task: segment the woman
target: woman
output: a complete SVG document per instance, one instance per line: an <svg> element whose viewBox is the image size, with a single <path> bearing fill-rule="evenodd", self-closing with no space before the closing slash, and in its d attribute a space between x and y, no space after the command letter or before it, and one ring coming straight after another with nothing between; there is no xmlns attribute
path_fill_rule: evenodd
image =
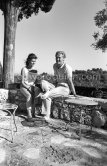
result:
<svg viewBox="0 0 107 166"><path fill-rule="evenodd" d="M37 70L34 69L37 58L38 57L34 54L32 53L30 54L29 54L27 58L25 63L25 67L22 68L21 73L22 78L21 85L21 89L20 87L21 92L26 98L26 105L28 117L28 121L31 122L35 121L35 118L31 117L34 115L33 102L32 103L33 99L33 95L37 96L40 92L40 89L39 88L35 86L35 82L37 75ZM35 91L35 95L34 93Z"/></svg>

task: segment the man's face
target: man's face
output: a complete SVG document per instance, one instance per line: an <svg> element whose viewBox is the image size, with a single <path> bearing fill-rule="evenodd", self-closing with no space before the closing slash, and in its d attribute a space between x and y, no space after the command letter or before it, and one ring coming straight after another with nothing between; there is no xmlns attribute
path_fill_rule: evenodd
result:
<svg viewBox="0 0 107 166"><path fill-rule="evenodd" d="M64 58L63 54L58 54L56 57L56 62L59 67L63 65L64 63Z"/></svg>

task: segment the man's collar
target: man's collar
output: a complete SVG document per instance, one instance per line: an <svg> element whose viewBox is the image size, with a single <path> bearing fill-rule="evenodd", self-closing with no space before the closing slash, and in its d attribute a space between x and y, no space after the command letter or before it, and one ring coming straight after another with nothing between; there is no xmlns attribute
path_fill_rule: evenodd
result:
<svg viewBox="0 0 107 166"><path fill-rule="evenodd" d="M64 63L63 62L62 66L58 67L57 65L58 70L60 68L64 68L62 67L66 64Z"/></svg>

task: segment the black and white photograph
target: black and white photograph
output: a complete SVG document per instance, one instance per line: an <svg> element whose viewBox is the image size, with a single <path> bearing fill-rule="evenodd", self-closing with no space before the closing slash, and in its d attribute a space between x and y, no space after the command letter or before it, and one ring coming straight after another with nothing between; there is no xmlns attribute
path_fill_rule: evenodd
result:
<svg viewBox="0 0 107 166"><path fill-rule="evenodd" d="M0 166L107 166L107 0L0 0Z"/></svg>

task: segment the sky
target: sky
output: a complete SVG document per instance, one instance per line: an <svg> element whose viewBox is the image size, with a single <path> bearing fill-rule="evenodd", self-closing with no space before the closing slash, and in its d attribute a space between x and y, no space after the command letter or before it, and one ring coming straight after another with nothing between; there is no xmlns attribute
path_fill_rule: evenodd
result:
<svg viewBox="0 0 107 166"><path fill-rule="evenodd" d="M91 46L94 41L93 34L99 29L95 25L94 21L94 17L98 11L104 8L104 0L56 0L56 1L52 9L49 13L44 13L41 10L37 16L33 16L28 19L24 19L20 22L18 22L17 27L16 35L15 58L15 72L20 74L21 68L25 65L25 61L29 53L34 53L37 55L38 59L36 63L36 67L39 73L46 72L53 75L53 67L52 67L55 62L55 55L56 51L60 51L63 50L66 54L67 57L65 62L72 66L73 71L76 70L85 70L95 68L102 68L103 70L107 70L107 52L104 53L100 50L96 50ZM2 64L3 58L3 50L4 28L4 19L2 14L0 11L0 60Z"/></svg>

